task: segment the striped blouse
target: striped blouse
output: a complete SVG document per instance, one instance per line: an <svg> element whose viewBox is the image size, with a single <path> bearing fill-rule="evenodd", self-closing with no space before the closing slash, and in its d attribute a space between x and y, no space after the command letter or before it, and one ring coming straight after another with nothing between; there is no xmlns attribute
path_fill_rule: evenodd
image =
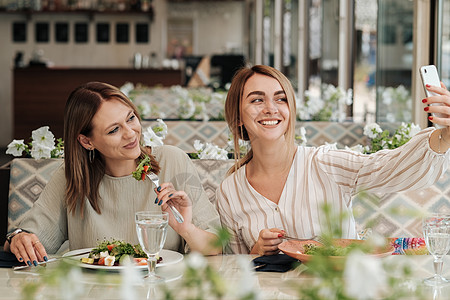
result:
<svg viewBox="0 0 450 300"><path fill-rule="evenodd" d="M428 139L434 128L427 128L416 135L406 144L394 150L383 150L370 155L366 155L346 150L337 150L328 145L317 147L298 147L279 201L278 205L261 195L251 186L246 177L246 165L225 179L217 190L217 203L222 225L230 229L233 235L230 246L233 253L249 253L256 242L262 229L278 228L285 230L287 235L298 237L310 237L321 233L326 221L323 212L323 204L327 203L335 215L344 213L348 215L341 223L343 238L357 238L356 225L352 212L352 196L363 190L376 193L389 193L412 189L420 189L433 184L446 171L450 152L439 154L430 149Z"/></svg>

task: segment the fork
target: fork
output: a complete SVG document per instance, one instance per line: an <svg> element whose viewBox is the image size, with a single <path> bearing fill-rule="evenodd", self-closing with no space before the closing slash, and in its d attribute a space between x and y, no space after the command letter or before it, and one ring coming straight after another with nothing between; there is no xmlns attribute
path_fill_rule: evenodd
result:
<svg viewBox="0 0 450 300"><path fill-rule="evenodd" d="M184 222L184 218L174 206L168 203L167 203L171 211L178 223L182 223ZM151 172L150 172L146 174L149 179L157 186L155 187L159 187L159 178L155 173Z"/></svg>

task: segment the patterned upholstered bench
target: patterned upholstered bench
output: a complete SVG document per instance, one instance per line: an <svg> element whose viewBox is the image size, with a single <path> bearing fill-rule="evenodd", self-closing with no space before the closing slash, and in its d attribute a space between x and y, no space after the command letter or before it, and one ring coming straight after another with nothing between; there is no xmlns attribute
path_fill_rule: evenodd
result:
<svg viewBox="0 0 450 300"><path fill-rule="evenodd" d="M419 219L408 214L392 215L391 211L395 209L400 212L419 211L433 211L450 212L450 170L436 184L424 190L383 195L378 203L367 201L361 201L356 198L353 205L356 220L361 229L370 221L376 220L371 225L372 230L388 237L421 237L421 223ZM10 175L8 207L8 227L12 228L22 219L24 214L38 198L45 185L50 178L54 170L62 163L62 159L52 159L38 160L23 158L13 160L10 166ZM218 186L225 176L226 172L233 164L233 160L222 161L216 160L193 160L208 196L213 203L215 202L215 191Z"/></svg>

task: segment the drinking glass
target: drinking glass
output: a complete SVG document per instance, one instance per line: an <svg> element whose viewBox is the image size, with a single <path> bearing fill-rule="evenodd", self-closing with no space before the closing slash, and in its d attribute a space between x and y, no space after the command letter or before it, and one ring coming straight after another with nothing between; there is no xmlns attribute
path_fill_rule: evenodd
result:
<svg viewBox="0 0 450 300"><path fill-rule="evenodd" d="M450 281L442 276L443 256L447 254L450 249L450 215L446 214L431 214L423 218L423 232L427 248L430 253L434 258L434 269L435 275L424 280L427 285L436 286L444 285L450 283Z"/></svg>
<svg viewBox="0 0 450 300"><path fill-rule="evenodd" d="M141 246L143 250L148 256L148 274L146 277L146 282L153 283L163 282L165 279L155 274L155 270L157 261L156 256L161 250L164 244L166 239L169 216L168 212L158 212L142 211L135 213L135 219L137 235Z"/></svg>

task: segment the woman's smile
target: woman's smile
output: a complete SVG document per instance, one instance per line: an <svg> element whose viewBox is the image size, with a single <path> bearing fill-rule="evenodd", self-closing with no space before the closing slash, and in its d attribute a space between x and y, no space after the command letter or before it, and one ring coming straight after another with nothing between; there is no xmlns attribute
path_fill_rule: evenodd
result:
<svg viewBox="0 0 450 300"><path fill-rule="evenodd" d="M280 120L260 120L262 121L257 121L261 124L265 126L273 126L277 125L282 121Z"/></svg>
<svg viewBox="0 0 450 300"><path fill-rule="evenodd" d="M124 148L129 149L134 149L137 145L138 147L138 138L137 138L132 142L130 143L125 145Z"/></svg>

